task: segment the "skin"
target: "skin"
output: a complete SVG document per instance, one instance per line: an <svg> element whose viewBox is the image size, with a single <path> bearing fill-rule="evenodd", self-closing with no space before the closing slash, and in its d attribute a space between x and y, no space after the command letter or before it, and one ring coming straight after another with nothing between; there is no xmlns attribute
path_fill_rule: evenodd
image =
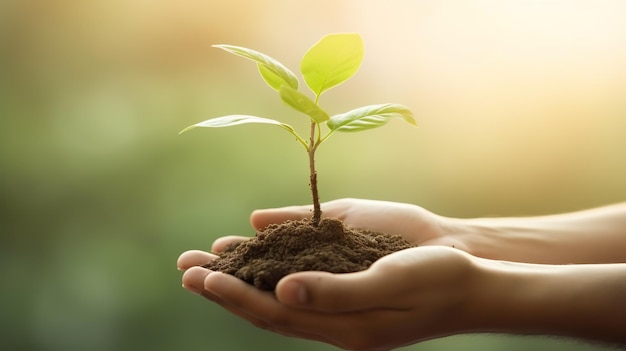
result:
<svg viewBox="0 0 626 351"><path fill-rule="evenodd" d="M420 246L385 256L365 271L346 274L333 274L322 272L302 272L291 274L280 281L274 293L261 291L231 276L198 267L217 256L198 250L184 252L179 258L178 266L183 272L183 287L202 296L259 327L284 335L320 341L350 350L386 350L430 339L465 333L549 334L626 345L626 262L626 226L626 203L567 214L528 218L456 219L436 215L416 205L357 199L341 199L322 204L323 215L341 219L350 226L403 235L409 241ZM311 206L294 206L284 208L253 211L250 224L257 230L286 220L310 217ZM228 235L215 241L211 250L221 252L228 243L248 238Z"/></svg>

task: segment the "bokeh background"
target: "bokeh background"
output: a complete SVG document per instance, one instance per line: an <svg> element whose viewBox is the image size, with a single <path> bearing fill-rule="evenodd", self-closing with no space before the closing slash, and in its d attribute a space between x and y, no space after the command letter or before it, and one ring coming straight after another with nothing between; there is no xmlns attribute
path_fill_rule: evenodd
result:
<svg viewBox="0 0 626 351"><path fill-rule="evenodd" d="M240 113L276 118L306 130L307 119L288 109L258 76L252 63L210 47L211 43L242 45L267 53L297 71L301 55L323 35L336 32L360 32L366 47L364 63L355 78L323 95L321 103L332 115L366 104L393 102L408 105L418 117L419 129L394 120L384 128L357 134L335 135L319 150L318 163L322 200L357 197L416 203L440 214L459 217L535 215L570 211L626 200L626 2L618 0L337 1L93 0L7 0L0 2L0 268L2 283L0 306L0 348L4 350L335 350L319 343L289 339L262 331L182 289L174 261L184 249L208 249L215 238L227 234L252 234L247 215L257 208L309 203L306 157L301 147L284 131L268 126L247 126L218 130L197 130L178 136L182 128L210 117ZM411 346L406 350L599 350L603 347L550 338L472 335L451 337Z"/></svg>

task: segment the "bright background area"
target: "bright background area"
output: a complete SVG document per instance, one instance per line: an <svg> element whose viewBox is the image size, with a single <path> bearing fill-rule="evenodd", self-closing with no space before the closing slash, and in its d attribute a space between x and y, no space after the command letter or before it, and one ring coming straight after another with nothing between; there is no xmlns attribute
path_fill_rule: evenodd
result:
<svg viewBox="0 0 626 351"><path fill-rule="evenodd" d="M7 350L331 350L335 348L316 343L289 339L261 331L182 289L175 263L178 253L191 248L207 249L214 238L226 234L251 234L247 214L256 208L309 203L306 157L302 149L285 131L265 125L218 130L197 130L178 136L182 127L223 114L243 113L275 118L306 129L306 119L284 106L257 75L254 65L209 46L213 44L235 44L263 51L297 70L302 53L323 35L335 32L360 32L366 47L364 63L355 78L323 95L321 102L332 115L366 104L393 102L408 105L418 117L419 129L394 120L386 127L361 134L336 135L319 150L318 163L322 199L359 197L416 203L447 216L534 215L569 211L626 200L626 2L620 0L418 1L411 0L359 1L68 0L11 0L0 3L0 272L3 281L0 308L0 347ZM596 350L602 347L536 337L458 336L411 346L409 350Z"/></svg>

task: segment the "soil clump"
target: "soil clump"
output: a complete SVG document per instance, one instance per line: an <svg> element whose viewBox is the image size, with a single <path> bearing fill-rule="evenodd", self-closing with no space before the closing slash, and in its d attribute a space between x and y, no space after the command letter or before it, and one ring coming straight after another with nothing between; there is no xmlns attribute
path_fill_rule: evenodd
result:
<svg viewBox="0 0 626 351"><path fill-rule="evenodd" d="M325 271L333 273L346 273L364 270L377 260L391 253L414 246L400 236L348 228L339 219L323 218L317 226L312 225L311 220L290 221L280 224L271 225L249 240L229 246L219 258L203 266L209 269L233 275L260 289L273 291L281 278L291 273L302 271Z"/></svg>

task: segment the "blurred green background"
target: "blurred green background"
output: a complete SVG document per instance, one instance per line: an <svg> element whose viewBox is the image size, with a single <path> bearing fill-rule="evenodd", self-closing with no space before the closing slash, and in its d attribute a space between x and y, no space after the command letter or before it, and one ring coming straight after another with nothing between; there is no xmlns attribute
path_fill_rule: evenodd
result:
<svg viewBox="0 0 626 351"><path fill-rule="evenodd" d="M322 96L321 102L332 115L366 104L393 102L410 106L421 125L416 129L396 120L384 128L359 134L336 135L319 150L318 165L322 200L357 197L416 203L440 214L458 217L532 215L569 211L625 200L626 194L626 2L618 0L480 1L341 1L85 0L7 0L0 2L0 272L3 280L0 307L0 348L4 350L164 350L197 349L240 350L334 350L329 346L277 336L258 329L182 289L174 261L184 249L208 249L214 238L227 234L251 234L247 215L257 208L309 203L306 155L297 143L279 128L252 126L176 134L184 127L208 118L237 112L280 119L299 128L307 128L306 119L284 106L259 77L253 64L215 49L210 44L235 44L263 51L297 70L302 53L325 34L336 32L360 32L366 47L364 63L354 79ZM546 337L455 336L411 346L408 350L598 350L603 348Z"/></svg>

